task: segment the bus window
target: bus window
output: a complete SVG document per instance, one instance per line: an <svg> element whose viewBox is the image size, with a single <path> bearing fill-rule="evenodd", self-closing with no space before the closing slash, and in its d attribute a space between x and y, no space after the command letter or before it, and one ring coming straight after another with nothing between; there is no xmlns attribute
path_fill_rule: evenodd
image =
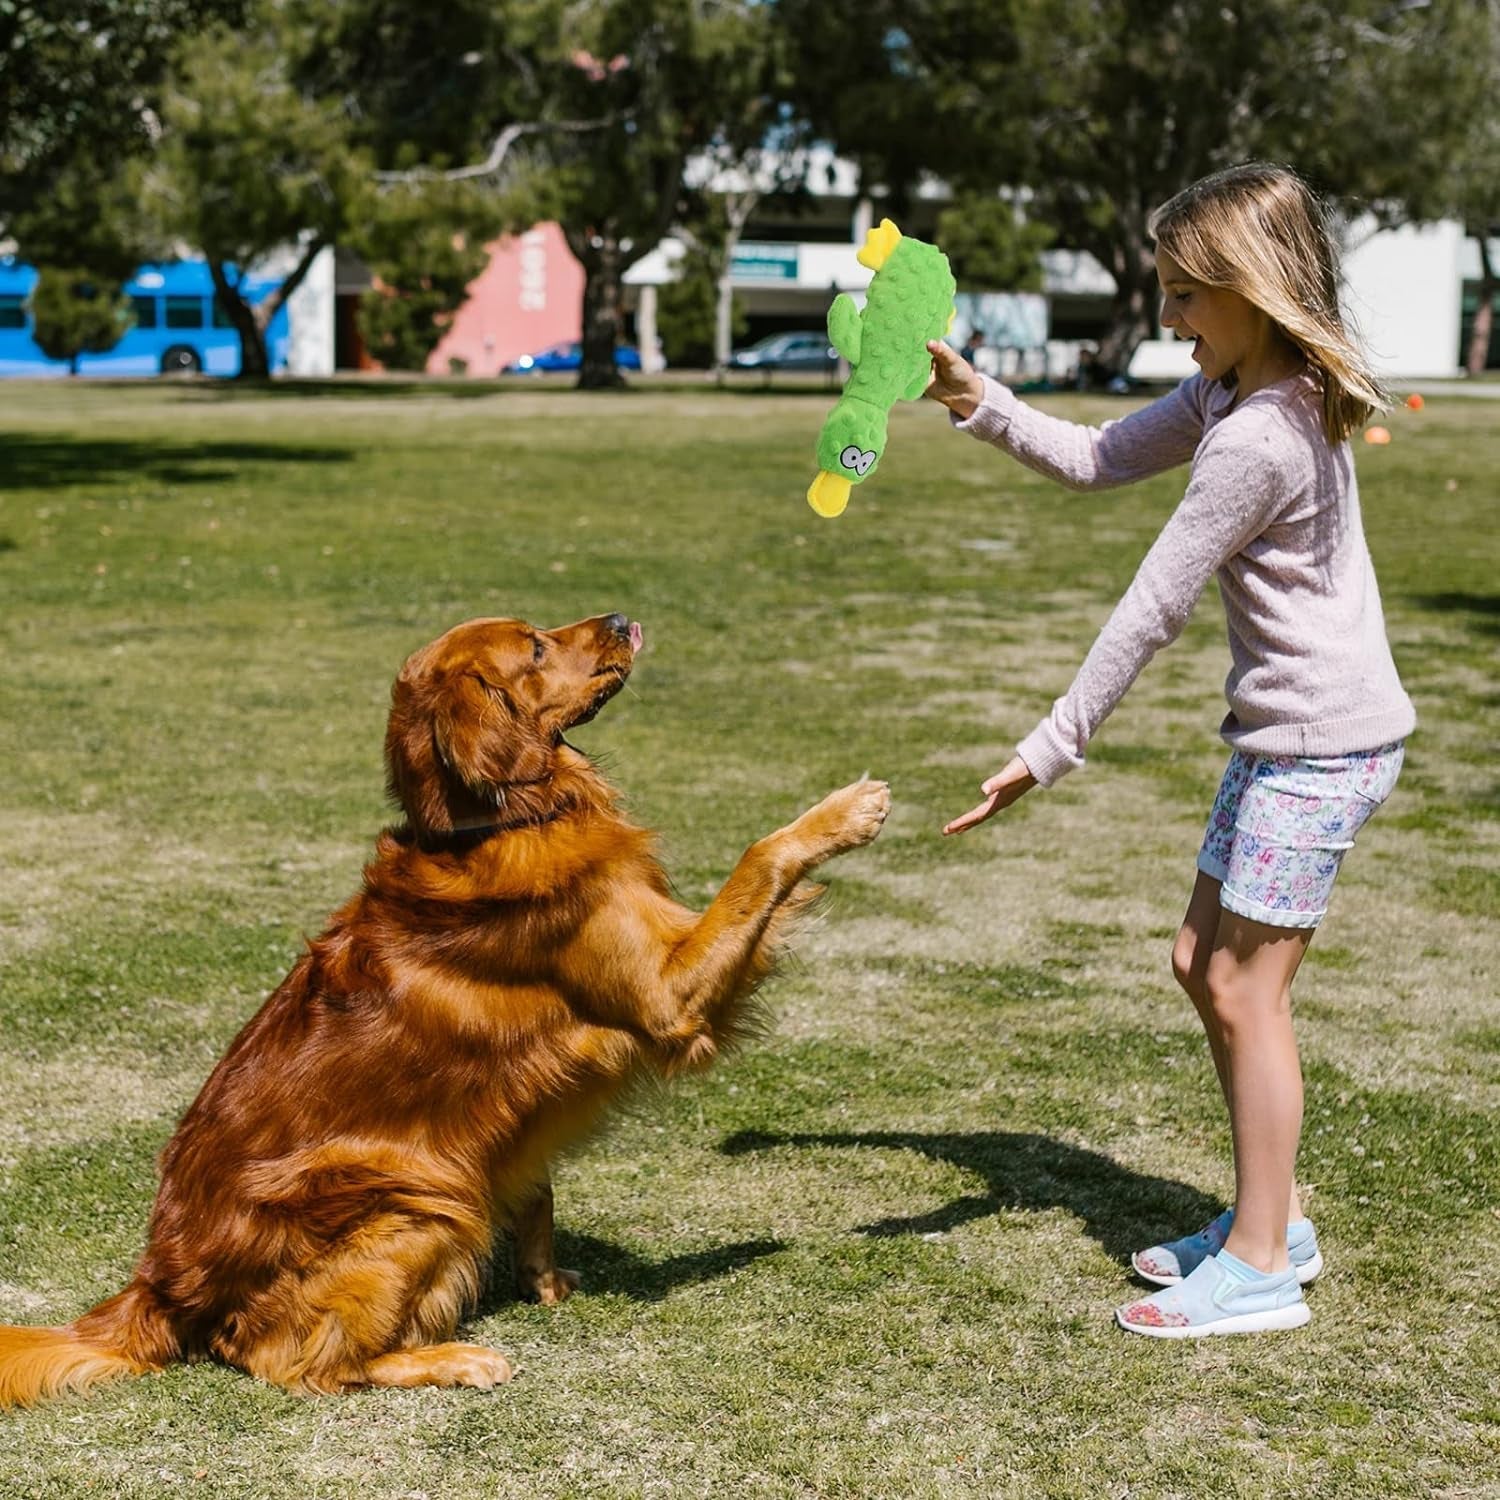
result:
<svg viewBox="0 0 1500 1500"><path fill-rule="evenodd" d="M195 296L169 296L165 298L166 306L165 326L173 329L200 328L204 326L203 299Z"/></svg>
<svg viewBox="0 0 1500 1500"><path fill-rule="evenodd" d="M24 329L27 325L26 315L23 298L18 295L0 296L0 329Z"/></svg>
<svg viewBox="0 0 1500 1500"><path fill-rule="evenodd" d="M220 329L228 329L236 327L223 305L221 298L216 294L213 299L212 308L212 327Z"/></svg>
<svg viewBox="0 0 1500 1500"><path fill-rule="evenodd" d="M133 305L137 328L144 330L155 329L158 325L158 299L152 296L134 295L131 299Z"/></svg>

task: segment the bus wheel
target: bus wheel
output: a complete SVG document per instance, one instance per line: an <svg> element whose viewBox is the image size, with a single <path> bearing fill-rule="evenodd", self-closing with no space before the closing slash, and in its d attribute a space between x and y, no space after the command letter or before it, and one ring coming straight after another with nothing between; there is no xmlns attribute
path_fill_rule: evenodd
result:
<svg viewBox="0 0 1500 1500"><path fill-rule="evenodd" d="M201 372L201 361L197 353L191 346L181 345L174 345L165 350L161 358L161 374L181 374Z"/></svg>

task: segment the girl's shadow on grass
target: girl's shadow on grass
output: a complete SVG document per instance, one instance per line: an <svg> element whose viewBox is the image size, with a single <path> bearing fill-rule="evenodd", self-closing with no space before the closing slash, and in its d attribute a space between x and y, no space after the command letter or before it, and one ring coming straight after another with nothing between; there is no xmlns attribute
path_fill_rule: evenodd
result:
<svg viewBox="0 0 1500 1500"><path fill-rule="evenodd" d="M730 1155L792 1147L910 1151L960 1168L985 1180L987 1192L963 1196L920 1215L885 1219L859 1226L857 1232L874 1236L920 1235L940 1232L1008 1210L1043 1211L1061 1207L1079 1217L1088 1232L1114 1260L1127 1261L1132 1250L1195 1229L1222 1209L1222 1202L1183 1183L1139 1174L1100 1154L1040 1135L1003 1132L943 1133L890 1132L779 1134L748 1131L729 1137L719 1149Z"/></svg>

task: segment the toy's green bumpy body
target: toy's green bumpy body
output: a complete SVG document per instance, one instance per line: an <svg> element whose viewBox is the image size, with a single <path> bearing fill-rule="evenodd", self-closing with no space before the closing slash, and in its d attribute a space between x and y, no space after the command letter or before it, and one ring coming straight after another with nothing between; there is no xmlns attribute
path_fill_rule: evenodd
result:
<svg viewBox="0 0 1500 1500"><path fill-rule="evenodd" d="M862 482L875 470L885 446L889 411L898 399L913 400L924 394L932 365L926 342L944 336L953 322L955 282L946 257L935 246L905 237L889 219L870 231L857 259L875 271L862 313L847 294L838 295L828 313L829 339L853 370L840 399L823 426L817 446L818 475L807 492L810 505L823 516L836 516L845 508L852 485Z"/></svg>

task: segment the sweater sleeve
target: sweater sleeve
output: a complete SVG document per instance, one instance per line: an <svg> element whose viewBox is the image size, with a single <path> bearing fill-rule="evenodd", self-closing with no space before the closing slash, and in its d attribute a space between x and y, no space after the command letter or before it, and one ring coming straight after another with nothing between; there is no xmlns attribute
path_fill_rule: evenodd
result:
<svg viewBox="0 0 1500 1500"><path fill-rule="evenodd" d="M1271 433L1263 431L1237 436L1216 428L1197 456L1187 491L1140 566L1132 582L1095 641L1067 693L1055 702L1049 715L1019 744L1018 753L1040 785L1049 786L1068 771L1082 765L1088 742L1156 652L1179 636L1208 580L1220 566L1262 532L1290 497L1288 478Z"/></svg>
<svg viewBox="0 0 1500 1500"><path fill-rule="evenodd" d="M1026 466L1077 490L1096 490L1123 485L1175 467L1191 459L1203 434L1207 388L1201 375L1194 375L1167 395L1121 419L1091 427L1049 416L1023 403L1006 385L982 375L985 397L968 419L950 418L956 428L1004 450Z"/></svg>

